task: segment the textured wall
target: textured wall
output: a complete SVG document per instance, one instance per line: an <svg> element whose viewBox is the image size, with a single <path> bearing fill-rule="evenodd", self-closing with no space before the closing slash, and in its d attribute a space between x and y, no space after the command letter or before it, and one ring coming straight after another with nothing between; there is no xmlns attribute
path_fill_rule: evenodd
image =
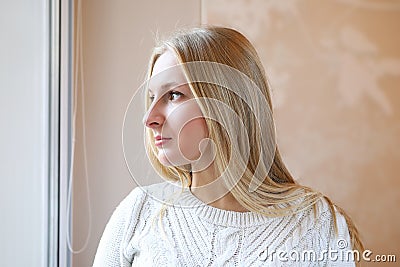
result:
<svg viewBox="0 0 400 267"><path fill-rule="evenodd" d="M400 220L397 206L400 201L399 187L400 139L400 38L398 34L400 26L400 1L373 1L343 0L339 1L295 0L288 1L264 0L231 1L227 0L203 0L202 23L232 26L244 33L255 45L263 62L272 85L278 140L285 161L296 178L302 183L324 192L351 215L358 226L367 247L375 253L399 253L400 231L398 227Z"/></svg>

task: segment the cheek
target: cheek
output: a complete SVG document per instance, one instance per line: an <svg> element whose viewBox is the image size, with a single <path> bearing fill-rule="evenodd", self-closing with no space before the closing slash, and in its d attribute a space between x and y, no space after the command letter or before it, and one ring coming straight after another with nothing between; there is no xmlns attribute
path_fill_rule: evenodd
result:
<svg viewBox="0 0 400 267"><path fill-rule="evenodd" d="M176 140L168 146L168 145L162 149L159 150L157 156L159 161L165 166L181 166L192 162L200 158L201 154L199 149L199 145L203 139L208 138L208 132L206 123L204 118L197 118L188 122L182 126L180 132L176 136Z"/></svg>
<svg viewBox="0 0 400 267"><path fill-rule="evenodd" d="M192 101L188 101L171 110L168 114L166 121L167 128L171 130L172 135L174 139L170 146L162 151L160 149L159 160L164 164L181 165L190 163L192 161L197 160L200 156L199 145L202 140L208 137L208 132L206 122L197 103L193 99Z"/></svg>
<svg viewBox="0 0 400 267"><path fill-rule="evenodd" d="M179 135L179 147L184 157L190 160L197 160L200 156L200 152L199 148L200 142L204 139L208 137L208 133L206 123L204 118L197 118L187 123L182 129Z"/></svg>

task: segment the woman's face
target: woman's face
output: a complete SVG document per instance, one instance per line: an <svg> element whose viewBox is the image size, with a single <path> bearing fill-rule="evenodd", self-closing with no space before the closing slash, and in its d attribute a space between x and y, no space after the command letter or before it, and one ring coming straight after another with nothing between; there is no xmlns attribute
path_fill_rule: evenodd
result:
<svg viewBox="0 0 400 267"><path fill-rule="evenodd" d="M208 134L206 123L201 111L187 83L184 75L181 69L177 64L177 60L172 52L167 50L155 62L149 85L149 97L151 101L151 105L144 118L144 125L152 130L154 138L153 142L157 148L157 157L162 164L168 166L180 166L188 164L193 164L198 161L204 150Z"/></svg>

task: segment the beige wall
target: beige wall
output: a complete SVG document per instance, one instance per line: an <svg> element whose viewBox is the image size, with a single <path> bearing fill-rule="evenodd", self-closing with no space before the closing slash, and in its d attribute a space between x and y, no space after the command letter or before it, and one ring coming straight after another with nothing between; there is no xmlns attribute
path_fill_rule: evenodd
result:
<svg viewBox="0 0 400 267"><path fill-rule="evenodd" d="M91 206L87 205L87 192L84 167L82 133L82 112L80 104L82 97L78 95L78 110L73 202L73 246L76 251L82 248L89 230L89 209L92 216L89 244L84 251L73 255L73 266L80 267L86 267L91 265L100 237L113 210L126 194L136 186L125 167L121 144L122 124L124 113L130 99L143 80L151 50L154 45L154 33L158 31L161 34L171 31L176 27L198 24L200 20L200 1L175 0L171 1L153 0L148 1L108 0L85 0L82 7L84 76L88 170ZM143 145L142 140L138 144Z"/></svg>
<svg viewBox="0 0 400 267"><path fill-rule="evenodd" d="M297 1L259 0L236 1L222 0L204 0L203 22L235 27L249 37L259 52L272 84L278 143L288 167L300 182L320 190L329 196L352 216L359 229L367 247L375 253L398 253L400 249L400 217L397 206L400 202L399 182L400 144L400 38L398 32L400 24L400 1L328 1L306 0Z"/></svg>

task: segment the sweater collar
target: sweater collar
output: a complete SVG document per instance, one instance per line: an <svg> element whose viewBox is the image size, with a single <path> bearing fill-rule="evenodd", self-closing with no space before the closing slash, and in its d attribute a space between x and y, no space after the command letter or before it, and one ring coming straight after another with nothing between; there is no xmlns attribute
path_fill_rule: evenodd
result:
<svg viewBox="0 0 400 267"><path fill-rule="evenodd" d="M206 204L199 199L187 188L185 188L179 198L177 203L182 209L186 209L189 213L193 209L198 217L210 223L217 225L228 227L235 227L239 228L257 226L270 222L275 218L270 218L261 214L249 211L247 212L242 212L226 210L220 209Z"/></svg>

